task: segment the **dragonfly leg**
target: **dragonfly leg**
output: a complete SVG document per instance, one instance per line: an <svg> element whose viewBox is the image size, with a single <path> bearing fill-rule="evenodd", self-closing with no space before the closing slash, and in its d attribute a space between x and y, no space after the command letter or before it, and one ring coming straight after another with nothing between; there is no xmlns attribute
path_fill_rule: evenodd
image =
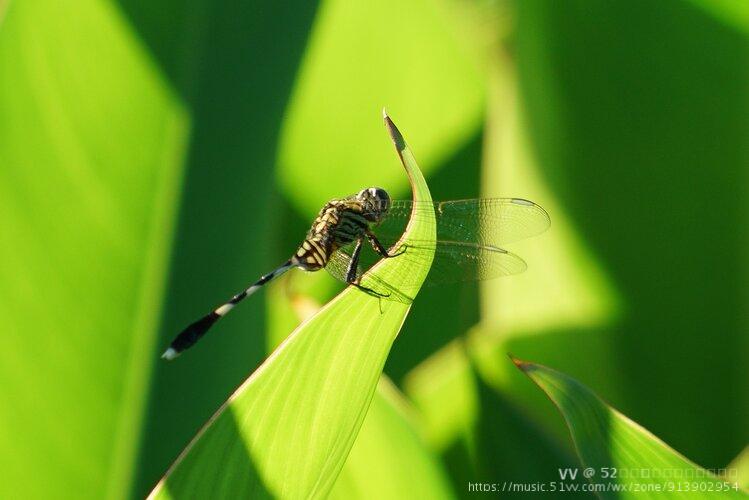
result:
<svg viewBox="0 0 749 500"><path fill-rule="evenodd" d="M385 298L390 296L390 293L381 293L374 290L370 288L363 286L356 282L350 283L350 285L355 287L369 295L380 298Z"/></svg>
<svg viewBox="0 0 749 500"><path fill-rule="evenodd" d="M363 239L359 237L351 255L346 274L346 282L351 285L368 294L374 296L381 298L383 297L387 297L391 294L383 294L364 286L359 283L359 277L357 275L359 260L362 247Z"/></svg>
<svg viewBox="0 0 749 500"><path fill-rule="evenodd" d="M384 258L391 258L396 257L404 253L406 250L405 245L396 252L391 254L387 251L378 239L374 233L368 231L366 235L369 241L373 248L378 254Z"/></svg>
<svg viewBox="0 0 749 500"><path fill-rule="evenodd" d="M347 270L346 275L346 282L350 284L354 283L357 279L357 274L360 257L362 246L362 238L359 238L357 241L349 261Z"/></svg>

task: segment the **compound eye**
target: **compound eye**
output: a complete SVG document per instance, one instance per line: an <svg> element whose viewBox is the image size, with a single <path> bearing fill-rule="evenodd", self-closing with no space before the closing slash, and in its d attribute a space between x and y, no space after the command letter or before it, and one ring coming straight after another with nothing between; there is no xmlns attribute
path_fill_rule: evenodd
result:
<svg viewBox="0 0 749 500"><path fill-rule="evenodd" d="M384 189L378 188L377 188L375 192L375 197L379 200L383 201L384 202L389 202L390 198L388 194Z"/></svg>

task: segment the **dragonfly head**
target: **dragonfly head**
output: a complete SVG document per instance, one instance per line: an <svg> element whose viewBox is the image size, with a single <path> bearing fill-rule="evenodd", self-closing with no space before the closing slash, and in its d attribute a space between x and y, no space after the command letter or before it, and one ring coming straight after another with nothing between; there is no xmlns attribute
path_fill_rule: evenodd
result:
<svg viewBox="0 0 749 500"><path fill-rule="evenodd" d="M373 222L379 222L389 209L391 204L391 200L389 195L384 189L377 187L372 187L361 190L356 196L356 199L363 204L365 212L365 217Z"/></svg>

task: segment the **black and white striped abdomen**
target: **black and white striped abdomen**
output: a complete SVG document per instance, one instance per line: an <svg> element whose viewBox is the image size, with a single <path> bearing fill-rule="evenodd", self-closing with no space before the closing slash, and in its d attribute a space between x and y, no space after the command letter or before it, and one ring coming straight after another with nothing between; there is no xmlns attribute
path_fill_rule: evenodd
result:
<svg viewBox="0 0 749 500"><path fill-rule="evenodd" d="M326 245L324 239L313 236L305 240L294 255L295 264L304 269L310 271L315 271L324 268L327 263L332 251L329 245Z"/></svg>

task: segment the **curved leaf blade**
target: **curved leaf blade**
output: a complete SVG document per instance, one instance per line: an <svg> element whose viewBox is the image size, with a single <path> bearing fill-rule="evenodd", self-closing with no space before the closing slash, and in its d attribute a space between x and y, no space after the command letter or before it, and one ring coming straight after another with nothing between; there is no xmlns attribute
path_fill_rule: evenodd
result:
<svg viewBox="0 0 749 500"><path fill-rule="evenodd" d="M346 500L376 498L405 498L452 499L457 497L451 489L447 474L437 456L427 446L418 432L412 409L388 377L382 376L363 425L344 467L328 498Z"/></svg>
<svg viewBox="0 0 749 500"><path fill-rule="evenodd" d="M688 460L657 437L641 426L605 403L589 389L573 378L544 366L519 360L513 358L513 363L544 391L561 412L566 422L583 466L592 469L594 475L589 479L594 486L602 485L603 491L596 491L603 498L647 498L651 495L660 498L692 498L696 495L720 495L727 498L747 498L747 493L738 490L738 486L721 479Z"/></svg>
<svg viewBox="0 0 749 500"><path fill-rule="evenodd" d="M345 462L366 414L389 350L410 308L410 303L396 300L382 300L349 287L293 333L240 387L185 450L152 493L151 498L323 497L328 494ZM372 269L377 283L385 282L412 297L418 292L420 284L406 288L401 281L403 276L420 276L423 282L431 265L432 254L425 252L422 261L385 259ZM385 115L385 122L411 182L414 200L431 200L429 191L412 155L392 121ZM417 217L406 228L403 240L435 238L433 218Z"/></svg>
<svg viewBox="0 0 749 500"><path fill-rule="evenodd" d="M423 436L421 416L389 378L384 373L380 378L377 388L355 442L328 498L332 499L399 498L414 497L436 499L455 499L447 472L436 454L431 450ZM272 295L269 299L269 331L270 351L274 348L301 322L315 314L322 307L317 301L305 293L297 292L288 282L272 285L269 291Z"/></svg>

